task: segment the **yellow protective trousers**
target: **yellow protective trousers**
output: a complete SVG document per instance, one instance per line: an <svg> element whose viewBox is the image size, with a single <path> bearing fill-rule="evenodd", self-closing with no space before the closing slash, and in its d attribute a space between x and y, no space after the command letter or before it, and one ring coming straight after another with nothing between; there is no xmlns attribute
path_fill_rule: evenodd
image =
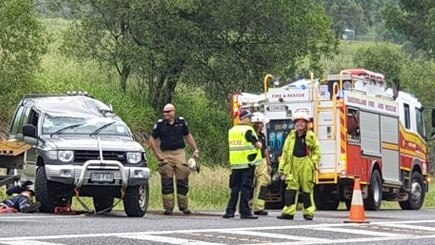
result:
<svg viewBox="0 0 435 245"><path fill-rule="evenodd" d="M292 215L296 213L299 194L300 190L302 192L300 196L302 200L303 206L303 214L309 216L314 216L316 210L313 195L313 191L315 179L314 167L312 161L307 157L293 157L292 162L291 170L286 176L286 181L287 187L285 191L284 196L285 205L282 212L283 214Z"/></svg>
<svg viewBox="0 0 435 245"><path fill-rule="evenodd" d="M249 204L252 210L252 211L256 212L257 211L261 211L265 209L265 202L267 191L267 187L271 182L271 177L269 173L268 172L268 165L266 159L262 159L262 163L256 166L255 173L255 185L252 199L251 199Z"/></svg>

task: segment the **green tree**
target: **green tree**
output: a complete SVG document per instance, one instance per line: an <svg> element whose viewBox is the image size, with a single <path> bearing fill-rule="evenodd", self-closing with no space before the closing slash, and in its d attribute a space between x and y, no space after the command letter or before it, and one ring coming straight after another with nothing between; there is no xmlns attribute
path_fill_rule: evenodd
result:
<svg viewBox="0 0 435 245"><path fill-rule="evenodd" d="M195 60L189 74L199 77L195 81L206 81L204 88L211 92L213 96L226 95L233 91L247 90L254 91L261 91L264 72L270 72L292 78L296 72L304 66L302 61L309 60L305 70L313 70L321 73L321 67L319 63L321 55L327 56L336 50L337 40L332 36L330 19L324 14L320 6L314 1L295 1L290 4L285 1L242 1L235 5L232 0L218 2L214 1L203 3L204 10L196 13L195 22L206 36L204 40L207 44L202 48L198 50L198 54L204 58Z"/></svg>
<svg viewBox="0 0 435 245"><path fill-rule="evenodd" d="M423 50L430 57L435 57L434 47L435 39L435 1L425 0L418 1L412 0L400 0L398 4L388 4L383 10L383 17L386 22L387 27L392 29L400 34L404 35L418 50Z"/></svg>
<svg viewBox="0 0 435 245"><path fill-rule="evenodd" d="M291 76L300 66L301 61L308 61L307 69L314 70L321 74L320 57L333 54L338 46L331 30L331 21L324 13L317 1L309 0L296 1L272 0L258 1L250 0L238 1L236 5L232 0L215 1L211 0L198 1L194 0L102 0L98 1L88 0L69 1L69 7L73 6L78 20L66 35L64 50L79 57L91 58L115 68L120 76L121 86L124 91L128 88L128 77L139 76L148 89L148 98L156 109L170 101L178 84L203 87L211 97L228 97L229 92L250 88L262 88L260 81L266 71Z"/></svg>
<svg viewBox="0 0 435 245"><path fill-rule="evenodd" d="M353 57L353 60L356 65L370 70L384 74L387 80L391 81L393 79L400 77L400 73L403 67L407 62L406 56L399 46L393 44L387 43L380 43L368 47L364 47L359 49Z"/></svg>
<svg viewBox="0 0 435 245"><path fill-rule="evenodd" d="M329 15L334 21L333 27L337 37L341 37L345 29L347 28L355 30L355 34L363 34L367 32L367 25L365 17L365 13L366 13L360 4L359 1L351 0L324 0L323 3Z"/></svg>
<svg viewBox="0 0 435 245"><path fill-rule="evenodd" d="M322 0L323 5L333 20L334 24L334 29L339 36L345 28L355 29L360 34L364 34L367 32L379 38L385 38L389 40L399 41L401 40L399 35L391 31L387 31L386 32L382 15L382 10L386 4L395 4L400 0L366 0L362 1L354 0Z"/></svg>
<svg viewBox="0 0 435 245"><path fill-rule="evenodd" d="M435 107L435 98L433 95L433 89L432 89L435 85L435 81L431 78L435 77L435 63L430 61L415 61L410 63L403 68L400 76L401 80L401 85L402 89L408 92L415 94L421 102L423 106Z"/></svg>
<svg viewBox="0 0 435 245"><path fill-rule="evenodd" d="M39 67L41 55L45 53L46 49L46 39L44 36L44 29L35 16L33 9L32 2L27 0L4 0L0 2L0 96L2 99L1 107L3 112L9 112L8 105L15 104L19 93L25 90L29 84L33 76Z"/></svg>

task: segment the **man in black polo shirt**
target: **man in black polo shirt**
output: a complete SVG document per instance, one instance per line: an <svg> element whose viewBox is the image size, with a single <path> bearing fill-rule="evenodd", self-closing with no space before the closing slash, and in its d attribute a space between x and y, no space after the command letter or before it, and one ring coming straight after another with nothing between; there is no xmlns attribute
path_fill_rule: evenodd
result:
<svg viewBox="0 0 435 245"><path fill-rule="evenodd" d="M196 145L195 141L190 133L184 118L180 117L175 117L175 107L171 104L166 104L163 111L164 119L159 119L155 125L149 141L149 144L159 162L159 172L161 176L163 205L165 210L164 215L171 215L174 208L174 175L176 180L178 207L184 214L188 215L192 213L188 208L188 199L187 195L188 191L188 177L190 173L190 170L186 162L186 158L184 149L185 145L184 138L186 138L188 144L194 152L194 156L197 160L199 156L199 151ZM160 147L157 147L157 139L160 139Z"/></svg>

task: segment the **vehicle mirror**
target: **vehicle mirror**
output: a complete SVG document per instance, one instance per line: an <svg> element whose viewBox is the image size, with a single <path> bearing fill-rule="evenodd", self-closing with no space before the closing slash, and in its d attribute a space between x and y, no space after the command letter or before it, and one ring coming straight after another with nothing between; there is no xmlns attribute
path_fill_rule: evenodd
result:
<svg viewBox="0 0 435 245"><path fill-rule="evenodd" d="M432 128L435 128L435 109L432 109L431 118Z"/></svg>
<svg viewBox="0 0 435 245"><path fill-rule="evenodd" d="M25 136L32 137L36 137L36 127L34 125L30 124L25 124L23 127L23 135Z"/></svg>

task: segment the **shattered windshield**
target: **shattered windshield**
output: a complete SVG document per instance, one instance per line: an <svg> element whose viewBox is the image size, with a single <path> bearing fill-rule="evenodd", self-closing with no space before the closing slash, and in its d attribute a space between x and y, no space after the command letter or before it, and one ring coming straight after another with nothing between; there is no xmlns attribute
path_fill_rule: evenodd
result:
<svg viewBox="0 0 435 245"><path fill-rule="evenodd" d="M63 117L46 115L43 123L42 134L48 134L52 135L59 134L85 134L89 135L97 130L102 130L97 133L101 135L130 136L130 132L127 126L123 121L118 118L110 118L96 117L92 118L70 117Z"/></svg>

